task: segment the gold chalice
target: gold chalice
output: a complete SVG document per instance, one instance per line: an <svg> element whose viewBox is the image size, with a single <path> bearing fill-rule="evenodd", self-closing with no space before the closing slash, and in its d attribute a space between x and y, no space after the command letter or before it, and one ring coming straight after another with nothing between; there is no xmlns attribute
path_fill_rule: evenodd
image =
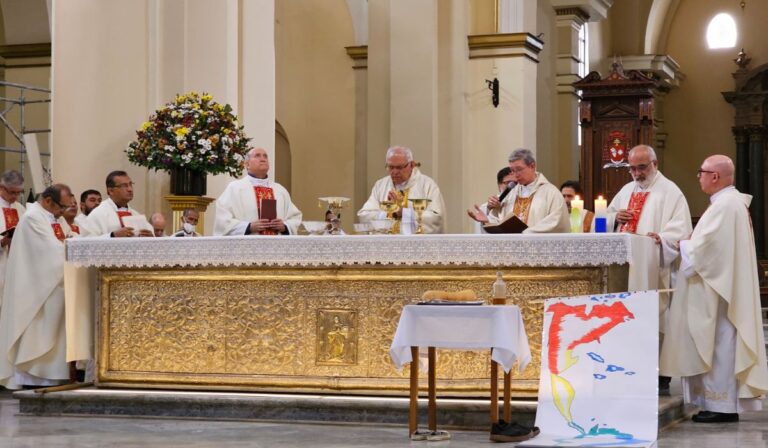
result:
<svg viewBox="0 0 768 448"><path fill-rule="evenodd" d="M400 205L395 201L385 200L380 202L380 209L386 212L388 219L395 221L394 213L399 209ZM392 226L388 232L389 233L395 233L395 226Z"/></svg>
<svg viewBox="0 0 768 448"><path fill-rule="evenodd" d="M329 232L332 235L337 235L341 234L340 221L340 210L346 206L350 199L345 197L321 197L319 200L319 207L324 208L332 212L332 216L330 220L331 228Z"/></svg>
<svg viewBox="0 0 768 448"><path fill-rule="evenodd" d="M426 210L431 200L424 198L414 198L409 200L412 204L412 209L416 212L417 218L417 223L416 234L424 234L423 227L422 216L424 211Z"/></svg>

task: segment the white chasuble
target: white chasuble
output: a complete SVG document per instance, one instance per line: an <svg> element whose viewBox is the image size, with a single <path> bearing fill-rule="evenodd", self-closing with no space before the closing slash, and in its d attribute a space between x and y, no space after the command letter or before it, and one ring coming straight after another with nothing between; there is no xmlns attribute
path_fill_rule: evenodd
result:
<svg viewBox="0 0 768 448"><path fill-rule="evenodd" d="M509 218L516 210L516 203L518 204L517 211L528 227L523 233L570 233L570 220L566 204L560 191L545 178L544 174L538 173L535 180L526 187L518 183L505 198L500 209L492 211L488 216L490 224L498 224ZM524 211L520 208L520 203L526 203ZM525 200L530 199L529 203Z"/></svg>
<svg viewBox="0 0 768 448"><path fill-rule="evenodd" d="M408 181L400 185L394 185L390 176L379 179L374 185L370 196L366 202L357 214L359 221L363 223L386 218L386 213L380 209L380 202L388 200L389 191L394 191L404 197L401 220L399 228L401 234L414 234L417 227L417 218L411 203L406 199L430 199L429 203L422 215L422 226L425 234L434 234L443 233L443 222L445 207L444 201L439 188L434 180L420 172L419 168L414 168Z"/></svg>
<svg viewBox="0 0 768 448"><path fill-rule="evenodd" d="M19 388L21 384L46 385L55 384L69 379L69 370L66 360L66 344L64 318L64 294L63 283L64 245L60 238L64 235L54 229L58 224L50 213L36 203L31 204L17 227L6 273L5 301L0 311L0 383L11 389Z"/></svg>
<svg viewBox="0 0 768 448"><path fill-rule="evenodd" d="M302 213L293 203L287 190L281 185L268 179L259 179L247 174L245 177L230 183L216 201L216 215L214 229L214 236L244 235L250 223L259 219L259 207L254 187L270 188L276 202L276 210L277 218L283 221L289 234L295 235L302 220Z"/></svg>
<svg viewBox="0 0 768 448"><path fill-rule="evenodd" d="M118 207L110 197L94 208L85 220L83 225L80 230L82 236L91 236L110 237L111 233L123 227L122 220L122 216L137 216L142 214L129 207Z"/></svg>
<svg viewBox="0 0 768 448"><path fill-rule="evenodd" d="M661 359L661 374L684 377L684 388L688 400L714 412L734 412L759 409L760 400L754 398L768 393L768 372L762 323L755 246L748 209L752 197L738 192L733 186L712 195L711 204L700 219L690 239L681 244L683 259L670 311L670 324L662 346Z"/></svg>
<svg viewBox="0 0 768 448"><path fill-rule="evenodd" d="M0 208L2 208L3 215L0 218L0 233L4 232L8 229L16 226L23 215L25 211L25 209L23 205L17 202L9 203L0 197ZM2 301L4 288L5 272L10 246L7 246L0 249L0 306L2 306Z"/></svg>
<svg viewBox="0 0 768 448"><path fill-rule="evenodd" d="M635 181L626 184L613 199L607 209L607 227L609 232L622 230L615 219L618 210L629 209L634 195L636 205L639 201L643 207L635 212L640 214L635 222L624 227L624 231L645 235L650 232L657 233L663 242L659 248L660 260L659 278L650 280L653 284L648 284L645 274L641 272L644 281L631 275L629 279L629 290L652 289L668 289L674 287L673 281L677 267L679 254L678 242L688 237L692 230L690 211L682 191L658 170L647 188L643 188ZM669 293L659 293L660 332L664 334L667 325L666 314L669 307Z"/></svg>

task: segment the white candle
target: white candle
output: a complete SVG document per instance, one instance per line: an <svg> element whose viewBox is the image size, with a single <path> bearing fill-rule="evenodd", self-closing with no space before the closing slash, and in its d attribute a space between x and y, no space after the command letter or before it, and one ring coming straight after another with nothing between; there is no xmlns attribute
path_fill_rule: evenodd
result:
<svg viewBox="0 0 768 448"><path fill-rule="evenodd" d="M570 217L571 221L571 233L580 233L583 231L582 220L581 216L584 205L584 201L580 199L580 198L577 194L571 202L571 213Z"/></svg>
<svg viewBox="0 0 768 448"><path fill-rule="evenodd" d="M605 218L606 216L607 202L603 197L601 194L595 201L595 216L598 218Z"/></svg>

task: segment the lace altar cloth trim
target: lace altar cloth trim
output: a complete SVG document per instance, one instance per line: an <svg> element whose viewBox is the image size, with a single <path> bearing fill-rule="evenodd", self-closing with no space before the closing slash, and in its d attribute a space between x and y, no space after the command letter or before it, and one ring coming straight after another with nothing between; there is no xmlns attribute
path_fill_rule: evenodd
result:
<svg viewBox="0 0 768 448"><path fill-rule="evenodd" d="M66 240L67 260L78 266L121 268L145 267L295 266L336 266L370 264L399 265L529 266L534 267L559 266L602 266L627 263L631 260L633 238L643 238L627 234L569 234L503 235L448 234L444 235L262 236L183 238L78 238Z"/></svg>

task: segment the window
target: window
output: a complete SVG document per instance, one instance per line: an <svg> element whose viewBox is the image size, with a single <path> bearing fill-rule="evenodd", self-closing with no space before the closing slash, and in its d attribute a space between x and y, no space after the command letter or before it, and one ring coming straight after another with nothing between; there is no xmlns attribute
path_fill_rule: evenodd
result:
<svg viewBox="0 0 768 448"><path fill-rule="evenodd" d="M578 37L578 74L580 78L584 78L589 72L588 40L587 29L587 23L583 23L579 28ZM577 132L577 143L580 147L582 144L582 138L580 118L580 113L577 112L576 116L577 122L576 126ZM580 90L577 94L581 95Z"/></svg>
<svg viewBox="0 0 768 448"><path fill-rule="evenodd" d="M732 48L736 47L737 33L736 23L731 15L724 13L720 13L711 19L707 28L706 35L707 42L709 49Z"/></svg>

